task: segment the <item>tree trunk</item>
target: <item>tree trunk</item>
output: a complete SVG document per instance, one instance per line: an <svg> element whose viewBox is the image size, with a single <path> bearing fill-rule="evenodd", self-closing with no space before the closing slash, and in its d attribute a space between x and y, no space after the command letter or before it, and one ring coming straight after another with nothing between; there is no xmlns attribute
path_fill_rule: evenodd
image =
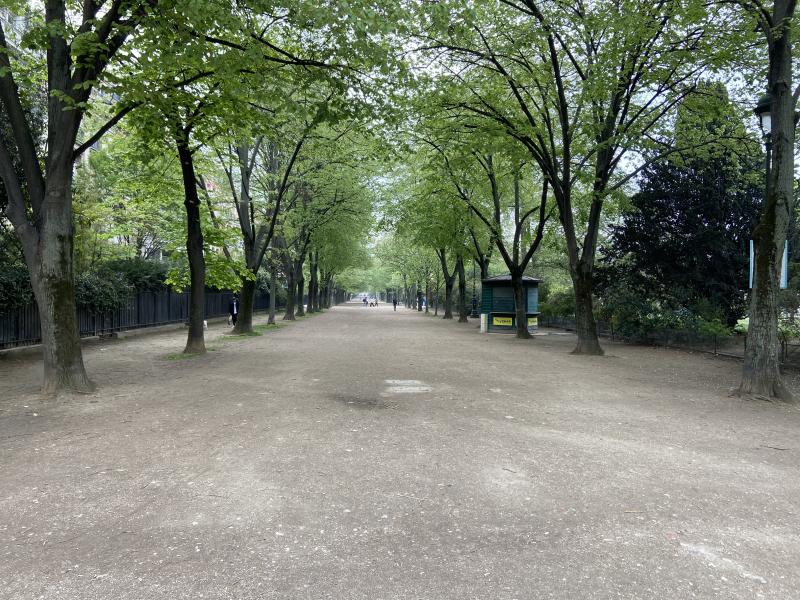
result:
<svg viewBox="0 0 800 600"><path fill-rule="evenodd" d="M77 320L72 262L73 258L72 213L69 197L71 193L71 164L59 178L54 172L49 175L44 211L46 215L42 222L37 251L25 253L40 318L44 369L43 392L45 396L53 396L63 392L89 393L95 389L84 368ZM28 257L38 257L31 261Z"/></svg>
<svg viewBox="0 0 800 600"><path fill-rule="evenodd" d="M277 280L275 267L270 270L270 287L269 310L268 324L275 324L276 303L277 293Z"/></svg>
<svg viewBox="0 0 800 600"><path fill-rule="evenodd" d="M234 333L239 334L247 334L253 332L253 315L256 286L256 281L249 279L243 279L242 284L237 322L234 328Z"/></svg>
<svg viewBox="0 0 800 600"><path fill-rule="evenodd" d="M456 273L454 272L450 275L447 264L446 251L447 250L441 249L436 251L439 258L445 286L445 293L444 312L443 319L452 319L452 294Z"/></svg>
<svg viewBox="0 0 800 600"><path fill-rule="evenodd" d="M296 286L294 276L292 270L287 270L287 302L284 316L282 320L295 320L295 310Z"/></svg>
<svg viewBox="0 0 800 600"><path fill-rule="evenodd" d="M186 345L183 353L206 353L204 340L205 284L205 266L203 250L203 239L200 216L200 201L197 189L197 179L195 173L192 153L189 147L188 136L180 129L176 134L176 142L182 173L185 199L184 204L187 217L187 255L189 263L190 277L189 327Z"/></svg>
<svg viewBox="0 0 800 600"><path fill-rule="evenodd" d="M445 277L445 288L444 311L443 319L453 319L452 310L452 298L454 283L453 277Z"/></svg>
<svg viewBox="0 0 800 600"><path fill-rule="evenodd" d="M409 300L407 306L410 310L416 308L417 294L417 288L416 284L412 284L411 289L409 296Z"/></svg>
<svg viewBox="0 0 800 600"><path fill-rule="evenodd" d="M76 309L73 264L72 166L71 159L56 165L57 159L53 157L39 214L39 227L31 226L25 219L25 214L16 214L15 227L22 246L40 319L44 374L42 391L45 396L55 396L62 393L90 393L96 388L88 377L83 363ZM71 158L71 147L65 150Z"/></svg>
<svg viewBox="0 0 800 600"><path fill-rule="evenodd" d="M590 270L579 268L572 278L576 305L575 309L576 327L578 342L571 354L603 355L604 353L600 345L593 311L592 288L592 275Z"/></svg>
<svg viewBox="0 0 800 600"><path fill-rule="evenodd" d="M317 305L321 313L323 309L327 308L325 299L326 287L326 278L323 274L318 283L317 301Z"/></svg>
<svg viewBox="0 0 800 600"><path fill-rule="evenodd" d="M793 196L795 119L794 112L796 103L792 95L792 66L791 25L795 2L775 1L773 7L773 22L786 23L785 27L775 30L773 43L769 45L768 90L772 97L771 125L772 156L767 156L767 188L761 218L754 232L754 258L753 281L746 350L743 365L742 380L736 393L744 397L793 401L793 396L782 380L780 372L779 339L779 295L783 250L788 228Z"/></svg>
<svg viewBox="0 0 800 600"><path fill-rule="evenodd" d="M489 256L477 262L479 264L480 274L481 280L489 278L489 266L491 261Z"/></svg>
<svg viewBox="0 0 800 600"><path fill-rule="evenodd" d="M308 293L308 312L312 313L318 311L319 307L317 303L318 271L318 255L316 251L311 253L310 272L310 279Z"/></svg>
<svg viewBox="0 0 800 600"><path fill-rule="evenodd" d="M468 315L466 299L466 280L463 259L460 255L456 262L456 271L458 275L459 295L459 317L458 322L462 322L464 323L468 322Z"/></svg>
<svg viewBox="0 0 800 600"><path fill-rule="evenodd" d="M304 300L305 280L302 275L297 278L297 301L296 316L300 317L305 316Z"/></svg>
<svg viewBox="0 0 800 600"><path fill-rule="evenodd" d="M525 298L524 289L522 281L522 272L511 272L511 281L514 294L515 304L516 337L520 339L528 339L531 337L528 331L527 322L527 315L525 305Z"/></svg>

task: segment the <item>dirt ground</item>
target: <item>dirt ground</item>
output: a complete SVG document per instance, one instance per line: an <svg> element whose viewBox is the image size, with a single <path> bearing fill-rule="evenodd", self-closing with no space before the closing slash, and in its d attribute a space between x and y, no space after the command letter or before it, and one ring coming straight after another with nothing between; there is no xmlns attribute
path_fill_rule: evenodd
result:
<svg viewBox="0 0 800 600"><path fill-rule="evenodd" d="M217 350L187 361L164 358L182 349L183 331L88 345L84 357L99 392L67 402L42 402L37 395L41 366L35 358L0 359L0 598L5 599L488 599L800 599L800 410L728 398L727 391L737 380L740 362L671 350L607 344L607 357L569 356L572 335L544 335L525 342L503 335L480 335L475 325L441 321L408 310L350 304L252 338L209 342ZM219 324L209 334L216 340L225 328Z"/></svg>

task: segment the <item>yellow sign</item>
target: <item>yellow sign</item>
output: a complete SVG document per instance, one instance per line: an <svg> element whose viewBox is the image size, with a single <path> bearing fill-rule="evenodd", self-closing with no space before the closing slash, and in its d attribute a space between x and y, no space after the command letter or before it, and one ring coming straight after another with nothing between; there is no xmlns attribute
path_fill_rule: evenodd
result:
<svg viewBox="0 0 800 600"><path fill-rule="evenodd" d="M536 317L531 317L529 318L528 319L528 327L537 327L538 325L538 318Z"/></svg>
<svg viewBox="0 0 800 600"><path fill-rule="evenodd" d="M493 319L492 324L496 326L513 326L513 321L512 317L500 317L494 316Z"/></svg>

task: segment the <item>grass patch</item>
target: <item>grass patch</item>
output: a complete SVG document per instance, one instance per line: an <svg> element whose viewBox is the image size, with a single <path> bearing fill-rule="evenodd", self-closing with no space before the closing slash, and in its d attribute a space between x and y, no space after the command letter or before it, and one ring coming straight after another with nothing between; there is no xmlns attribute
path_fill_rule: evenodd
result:
<svg viewBox="0 0 800 600"><path fill-rule="evenodd" d="M277 322L273 324L266 324L266 323L253 326L254 331L259 332L259 335L264 332L278 329L287 325L289 322L280 321L282 322Z"/></svg>
<svg viewBox="0 0 800 600"><path fill-rule="evenodd" d="M198 357L203 355L203 353L184 353L176 353L165 355L163 358L166 360L178 361L179 360L186 360Z"/></svg>
<svg viewBox="0 0 800 600"><path fill-rule="evenodd" d="M255 330L256 329L254 326L254 331L248 333L240 334L223 334L219 339L224 342L231 341L235 341L244 339L252 337L258 337L262 335L260 332Z"/></svg>

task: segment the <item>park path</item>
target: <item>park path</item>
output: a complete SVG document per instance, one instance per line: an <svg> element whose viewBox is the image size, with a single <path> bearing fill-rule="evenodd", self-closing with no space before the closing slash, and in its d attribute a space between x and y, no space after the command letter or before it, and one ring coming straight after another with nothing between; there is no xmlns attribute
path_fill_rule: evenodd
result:
<svg viewBox="0 0 800 600"><path fill-rule="evenodd" d="M210 331L212 353L180 362L163 357L182 348L182 331L87 346L86 364L101 390L66 403L41 402L36 395L40 365L33 359L0 359L0 599L365 599L566 599L800 598L800 412L786 407L733 401L725 392L735 381L739 363L667 350L613 345L607 357L570 357L571 335L547 335L528 341L478 333L475 323L446 322L408 310L348 304L252 338L220 341L221 325Z"/></svg>

